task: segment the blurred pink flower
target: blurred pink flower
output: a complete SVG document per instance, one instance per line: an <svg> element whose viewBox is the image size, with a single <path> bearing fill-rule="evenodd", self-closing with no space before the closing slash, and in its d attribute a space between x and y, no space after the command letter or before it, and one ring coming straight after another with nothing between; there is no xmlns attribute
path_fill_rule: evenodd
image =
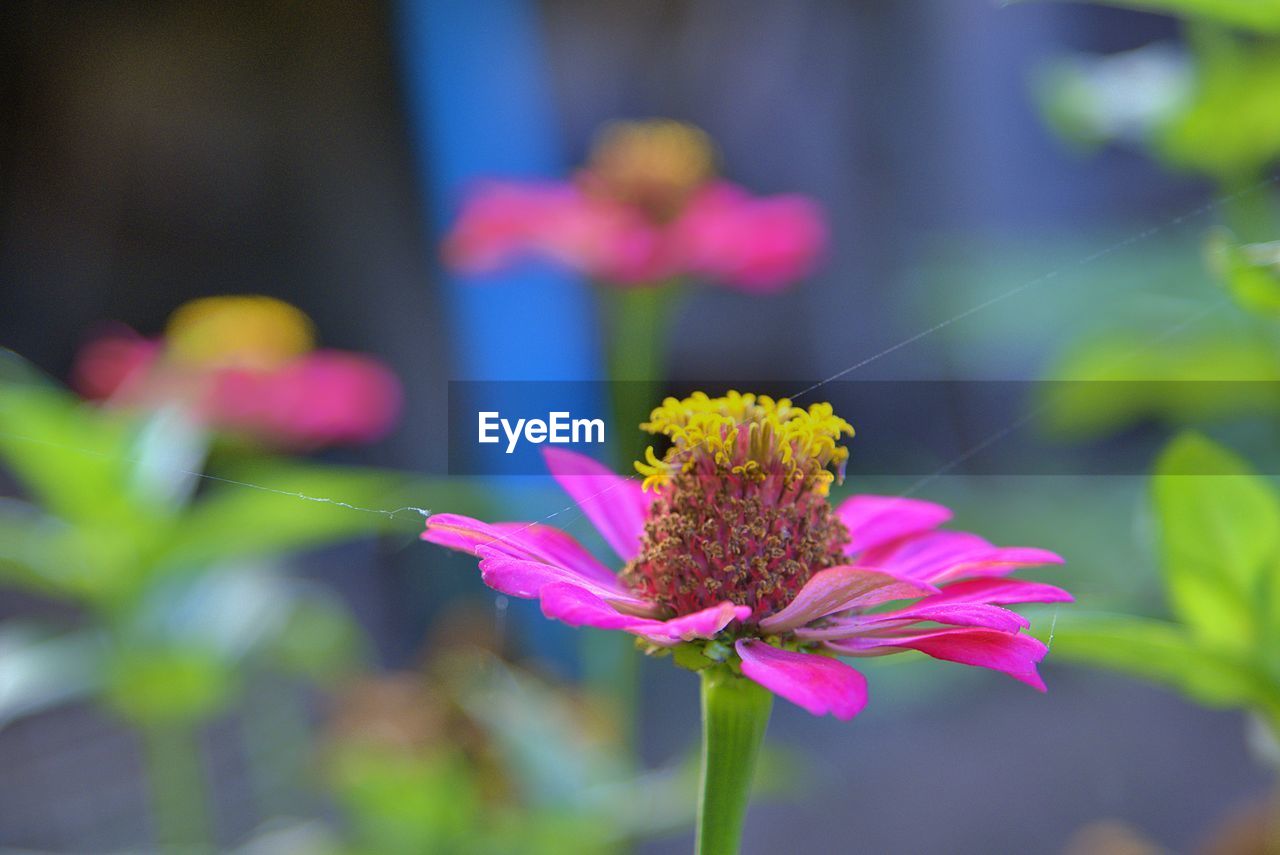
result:
<svg viewBox="0 0 1280 855"><path fill-rule="evenodd" d="M755 199L740 188L726 182L716 182L699 192L673 226L672 240L676 242L681 261L693 275L734 284L746 290L769 291L802 278L812 272L826 245L827 231L821 211L811 199L796 194Z"/></svg>
<svg viewBox="0 0 1280 855"><path fill-rule="evenodd" d="M309 321L294 308L262 297L221 297L189 304L176 315L165 337L151 341L124 327L92 341L82 349L73 371L73 384L84 397L120 406L147 408L181 402L193 416L212 428L273 445L303 447L372 441L384 435L395 423L401 403L401 389L393 373L377 360L357 353L311 349Z"/></svg>
<svg viewBox="0 0 1280 855"><path fill-rule="evenodd" d="M565 532L542 524L488 523L450 513L430 516L423 539L476 555L484 582L507 595L540 600L544 615L575 625L620 630L640 637L655 651L682 645L698 646L709 667L728 667L814 714L850 719L866 705L866 679L834 656L865 657L916 649L934 658L1001 671L1043 692L1036 665L1047 652L1044 644L1023 632L1030 622L1004 606L1015 603L1071 601L1070 593L1051 585L1005 578L1016 568L1061 563L1061 557L1042 549L995 546L975 534L938 529L952 514L940 505L907 498L857 494L832 509L825 489L848 452L835 443L852 429L823 405L795 409L789 402L733 393L724 398L668 399L645 427L673 439L672 450L661 460L649 450L644 487L581 455L559 449L546 452L549 469L626 566L616 575Z"/></svg>
<svg viewBox="0 0 1280 855"><path fill-rule="evenodd" d="M446 263L467 273L493 272L520 261L546 259L568 266L600 281L622 286L654 285L682 277L700 278L751 292L778 291L812 272L826 248L827 232L824 215L815 201L799 195L755 198L738 186L711 178L711 149L702 134L677 122L632 123L605 135L588 165L570 182L534 181L487 181L473 188L443 246Z"/></svg>

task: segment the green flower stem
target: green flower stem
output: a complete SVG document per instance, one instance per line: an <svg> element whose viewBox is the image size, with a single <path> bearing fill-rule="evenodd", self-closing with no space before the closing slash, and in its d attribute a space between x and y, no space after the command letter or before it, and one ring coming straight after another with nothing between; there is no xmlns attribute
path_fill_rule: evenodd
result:
<svg viewBox="0 0 1280 855"><path fill-rule="evenodd" d="M311 724L302 699L295 687L272 672L267 679L259 681L245 697L245 710L241 730L245 742L247 767L257 809L264 818L295 815L302 806L298 804L298 794L307 790L307 758L313 755Z"/></svg>
<svg viewBox="0 0 1280 855"><path fill-rule="evenodd" d="M147 776L152 794L152 814L157 851L193 855L213 852L210 834L204 777L197 732L191 725L177 723L156 722L143 725L141 731Z"/></svg>
<svg viewBox="0 0 1280 855"><path fill-rule="evenodd" d="M673 282L620 287L615 285L598 287L607 339L612 418L609 432L618 472L634 474L633 464L646 445L637 426L646 421L659 396L665 376L666 324L680 286ZM589 631L582 633L581 655L586 685L617 705L620 731L626 744L635 746L635 714L639 661L632 638L622 633Z"/></svg>
<svg viewBox="0 0 1280 855"><path fill-rule="evenodd" d="M697 816L697 855L735 855L739 850L743 824L750 797L756 762L767 726L772 705L772 694L752 681L734 674L725 667L712 667L702 671L702 710L703 736L699 802Z"/></svg>
<svg viewBox="0 0 1280 855"><path fill-rule="evenodd" d="M644 440L638 429L639 424L647 420L665 379L666 324L679 286L672 284L657 284L622 288L615 286L600 289L602 298L606 301L608 346L608 375L611 381L613 416L613 445L624 472L628 472L644 447Z"/></svg>

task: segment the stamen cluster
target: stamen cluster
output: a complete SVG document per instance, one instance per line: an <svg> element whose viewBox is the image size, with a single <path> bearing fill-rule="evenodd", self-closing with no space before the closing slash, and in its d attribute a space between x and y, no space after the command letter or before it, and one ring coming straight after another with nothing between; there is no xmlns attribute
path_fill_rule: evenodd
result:
<svg viewBox="0 0 1280 855"><path fill-rule="evenodd" d="M826 496L831 483L842 477L849 450L839 444L842 437L854 435L852 425L835 415L829 403L814 404L807 408L793 406L790 400L732 392L716 399L699 392L685 399L667 398L641 427L651 433L668 437L672 445L661 459L651 446L645 450L646 461L636 463L637 472L645 476L644 489L652 489L670 481L675 473L696 471L706 475L731 475L744 480L760 482L776 478L786 486L797 480L802 488Z"/></svg>
<svg viewBox="0 0 1280 855"><path fill-rule="evenodd" d="M647 521L640 554L623 571L628 587L674 614L688 614L726 600L753 608L751 623L784 608L816 571L841 563L848 535L825 498L835 476L826 466L842 467L849 453L836 441L853 430L825 404L804 409L792 406L789 400L734 393L714 399L700 393L680 401L671 397L655 410L643 429L671 438L672 446L660 460L651 447L637 467L656 496Z"/></svg>

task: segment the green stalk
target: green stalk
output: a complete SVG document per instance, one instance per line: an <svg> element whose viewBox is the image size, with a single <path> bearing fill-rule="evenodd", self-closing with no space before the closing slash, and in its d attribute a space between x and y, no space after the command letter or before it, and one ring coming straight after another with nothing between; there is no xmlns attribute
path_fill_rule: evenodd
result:
<svg viewBox="0 0 1280 855"><path fill-rule="evenodd" d="M739 850L745 816L749 802L756 762L769 719L773 695L757 684L726 669L717 667L703 670L701 691L703 735L700 789L697 818L697 855L735 855Z"/></svg>
<svg viewBox="0 0 1280 855"><path fill-rule="evenodd" d="M678 286L673 283L624 288L612 287L599 289L609 315L605 326L608 336L608 375L611 382L613 413L614 448L620 464L628 471L643 449L643 440L638 428L656 404L665 376L666 325Z"/></svg>
<svg viewBox="0 0 1280 855"><path fill-rule="evenodd" d="M634 475L632 465L646 445L638 428L658 402L665 376L666 323L678 292L678 283L657 283L630 287L602 286L597 289L601 301L607 340L607 363L612 408L611 437L617 471ZM633 639L618 632L587 631L582 634L581 655L586 685L617 704L621 734L626 744L634 748L638 666Z"/></svg>
<svg viewBox="0 0 1280 855"><path fill-rule="evenodd" d="M142 737L147 776L152 794L151 805L157 851L187 855L213 852L206 801L205 785L197 732L191 725L176 723L150 723L142 726L140 732Z"/></svg>
<svg viewBox="0 0 1280 855"><path fill-rule="evenodd" d="M262 819L292 815L299 811L298 794L307 790L306 760L313 752L310 720L295 687L273 673L253 687L245 696L245 714L242 720L242 730L246 751L245 757L256 806Z"/></svg>

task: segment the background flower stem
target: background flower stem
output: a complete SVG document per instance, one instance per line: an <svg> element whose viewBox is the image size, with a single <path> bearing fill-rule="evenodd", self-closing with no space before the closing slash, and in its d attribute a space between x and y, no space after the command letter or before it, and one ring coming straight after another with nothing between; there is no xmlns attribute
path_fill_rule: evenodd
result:
<svg viewBox="0 0 1280 855"><path fill-rule="evenodd" d="M624 475L634 474L633 464L647 443L639 427L659 401L665 374L666 323L678 292L678 282L659 284L644 284L626 288L615 286L599 286L607 340L612 418L609 436L617 470ZM619 633L586 631L582 636L581 656L585 680L592 690L616 704L620 732L625 743L635 748L635 713L639 662L632 639Z"/></svg>
<svg viewBox="0 0 1280 855"><path fill-rule="evenodd" d="M757 759L771 712L772 694L753 682L720 667L702 670L701 694L703 734L699 799L697 817L697 855L734 855L738 852Z"/></svg>
<svg viewBox="0 0 1280 855"><path fill-rule="evenodd" d="M187 723L153 722L141 726L141 733L148 781L151 789L151 801L154 838L159 852L193 855L212 852L203 770L197 731Z"/></svg>
<svg viewBox="0 0 1280 855"><path fill-rule="evenodd" d="M659 397L666 376L665 353L667 336L666 325L679 288L676 283L600 288L608 315L605 326L608 337L608 375L612 382L613 428L612 445L624 474L633 474L632 465L647 443L646 436L639 431L639 424L647 420L652 409L660 403Z"/></svg>

